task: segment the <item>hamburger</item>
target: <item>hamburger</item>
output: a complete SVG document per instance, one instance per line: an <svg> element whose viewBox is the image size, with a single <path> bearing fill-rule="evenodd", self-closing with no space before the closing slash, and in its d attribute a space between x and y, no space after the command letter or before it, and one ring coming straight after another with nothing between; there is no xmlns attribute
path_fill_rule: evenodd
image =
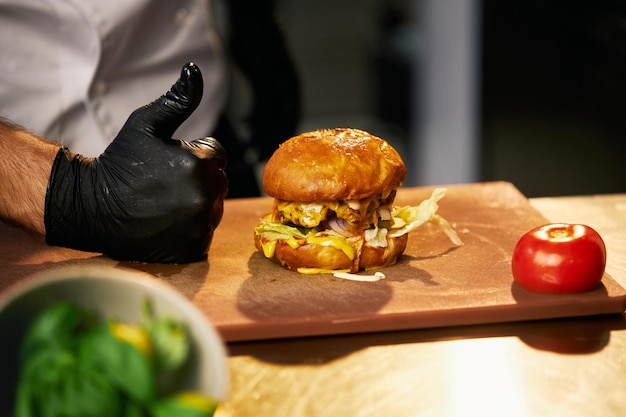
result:
<svg viewBox="0 0 626 417"><path fill-rule="evenodd" d="M405 250L409 231L428 221L440 224L455 243L460 244L458 237L445 220L436 214L437 202L445 193L445 189L436 189L430 199L424 201L417 207L395 207L394 202L397 190L406 178L406 167L399 153L384 140L361 130L346 128L334 128L302 133L282 143L263 167L262 189L274 199L272 212L266 215L255 229L255 246L267 258L279 263L286 268L302 273L329 273L342 272L355 273L361 270L377 269L394 264Z"/></svg>

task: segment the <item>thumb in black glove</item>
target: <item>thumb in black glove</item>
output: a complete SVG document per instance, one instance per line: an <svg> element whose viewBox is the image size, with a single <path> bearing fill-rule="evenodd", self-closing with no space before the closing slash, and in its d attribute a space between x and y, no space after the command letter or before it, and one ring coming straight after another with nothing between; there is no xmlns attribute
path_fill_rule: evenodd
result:
<svg viewBox="0 0 626 417"><path fill-rule="evenodd" d="M185 263L200 260L206 256L216 227L221 220L228 183L225 173L226 155L221 145L214 138L204 138L189 142L173 140L172 135L197 107L202 97L203 87L202 73L196 65L189 63L183 67L180 78L168 92L150 104L134 111L117 136L104 152L97 158L86 158L61 148L54 162L47 190L45 208L46 241L49 245L61 246L92 252L100 252L120 260L169 263Z"/></svg>

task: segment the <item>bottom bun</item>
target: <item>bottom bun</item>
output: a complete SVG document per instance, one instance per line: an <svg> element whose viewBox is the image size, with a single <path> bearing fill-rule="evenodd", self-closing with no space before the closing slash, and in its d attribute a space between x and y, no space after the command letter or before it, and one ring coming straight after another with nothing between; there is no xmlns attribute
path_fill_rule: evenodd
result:
<svg viewBox="0 0 626 417"><path fill-rule="evenodd" d="M364 245L360 251L356 251L355 259L351 260L342 250L333 247L307 243L294 248L281 239L277 241L273 257L269 259L281 264L285 268L296 271L301 268L319 269L324 271L341 270L348 270L353 273L360 270L375 269L395 264L406 248L408 234L393 238L387 238L388 244L386 248L378 247L372 247ZM255 235L255 244L258 250L263 253L259 235Z"/></svg>
<svg viewBox="0 0 626 417"><path fill-rule="evenodd" d="M408 233L395 238L387 237L388 245L386 248L372 247L367 246L363 249L359 263L360 269L371 269L383 267L395 264L404 251L406 247L408 239Z"/></svg>

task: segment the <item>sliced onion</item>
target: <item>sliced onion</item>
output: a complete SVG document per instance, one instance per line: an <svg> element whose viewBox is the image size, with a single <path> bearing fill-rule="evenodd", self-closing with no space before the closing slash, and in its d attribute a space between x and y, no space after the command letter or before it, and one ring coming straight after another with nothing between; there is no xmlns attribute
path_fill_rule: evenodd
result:
<svg viewBox="0 0 626 417"><path fill-rule="evenodd" d="M383 205L378 208L378 210L377 208L378 214L381 220L391 220L391 210L389 206L387 205Z"/></svg>
<svg viewBox="0 0 626 417"><path fill-rule="evenodd" d="M327 220L329 228L342 236L349 237L355 235L351 231L350 224L344 219L336 217L333 217Z"/></svg>

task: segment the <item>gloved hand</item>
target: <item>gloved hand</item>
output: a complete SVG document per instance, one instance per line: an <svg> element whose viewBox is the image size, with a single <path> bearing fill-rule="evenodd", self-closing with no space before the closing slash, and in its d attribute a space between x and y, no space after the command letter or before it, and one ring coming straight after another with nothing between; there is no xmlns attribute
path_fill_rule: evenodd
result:
<svg viewBox="0 0 626 417"><path fill-rule="evenodd" d="M168 263L185 263L200 260L206 256L216 227L221 220L228 183L225 173L226 155L221 145L214 138L204 138L188 142L171 139L174 132L193 112L202 98L203 86L202 74L197 66L191 63L183 67L180 78L168 92L150 104L134 111L114 140L98 158L86 158L61 147L54 162L49 181L45 205L46 242L50 245L61 246L92 252L100 252L120 260Z"/></svg>

